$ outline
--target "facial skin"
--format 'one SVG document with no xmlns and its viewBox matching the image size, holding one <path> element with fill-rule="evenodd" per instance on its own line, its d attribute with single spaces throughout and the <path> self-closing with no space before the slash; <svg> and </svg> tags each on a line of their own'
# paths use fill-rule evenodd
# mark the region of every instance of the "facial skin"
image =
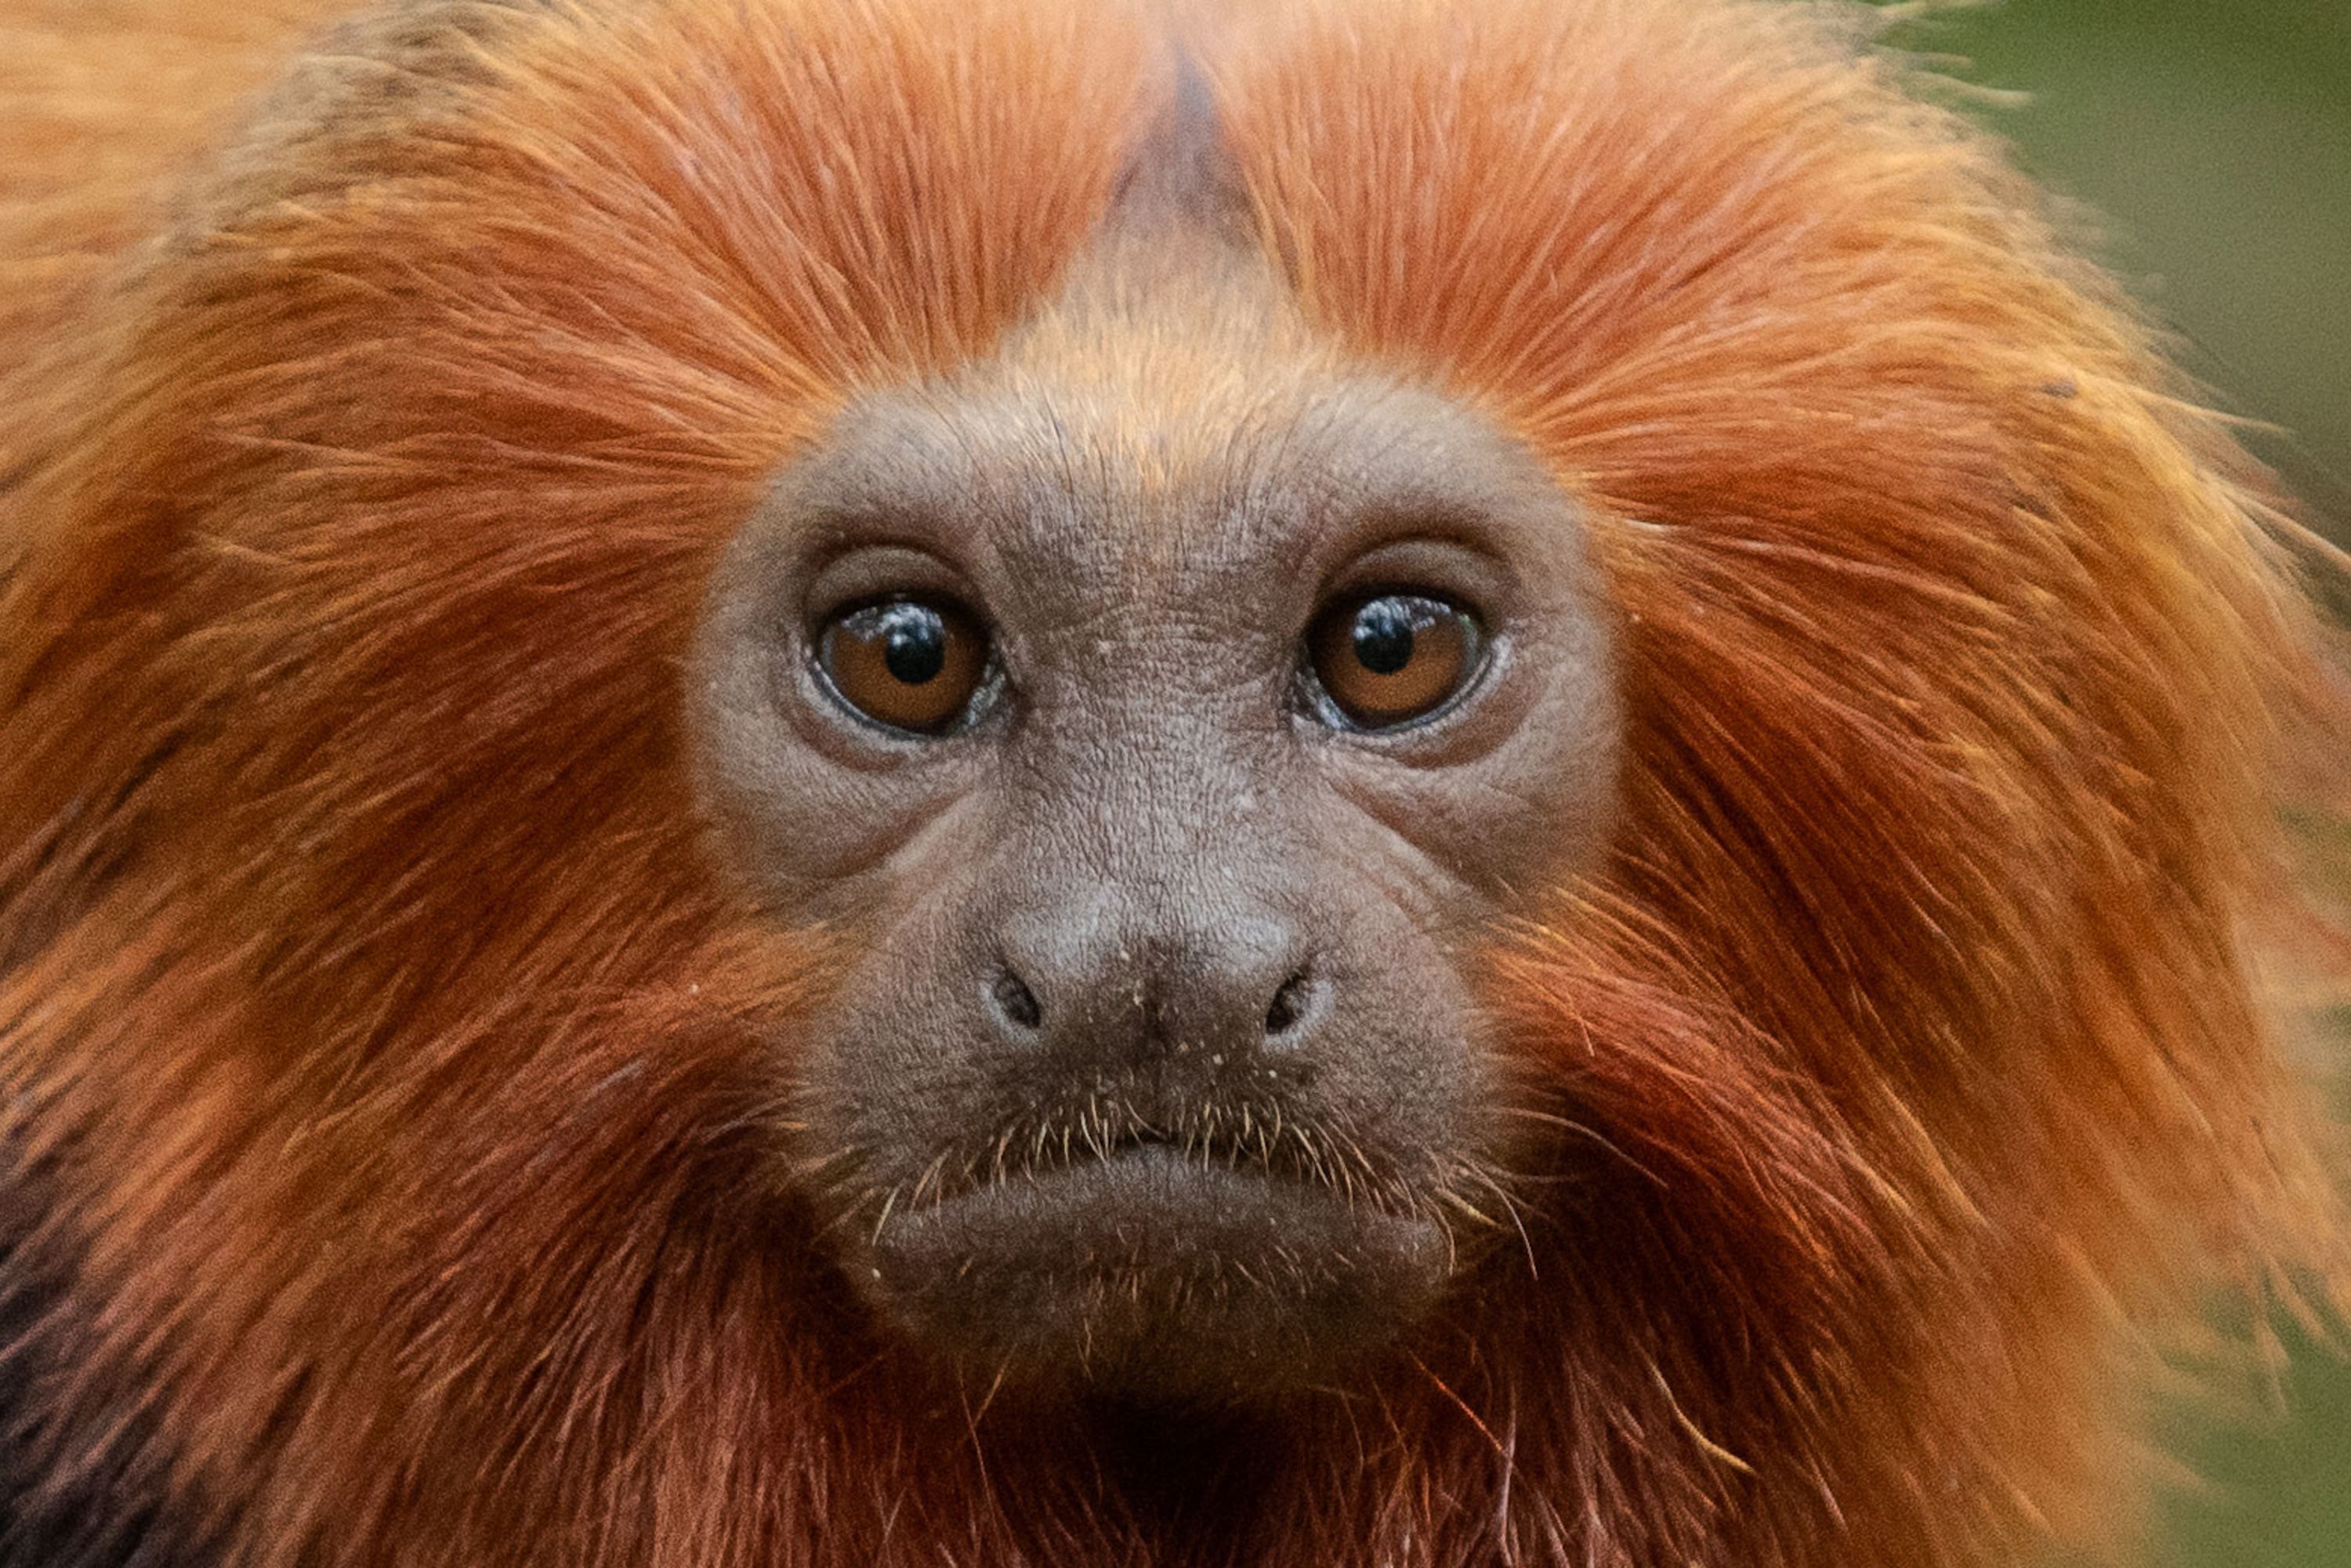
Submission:
<svg viewBox="0 0 2351 1568">
<path fill-rule="evenodd" d="M 1498 1102 L 1511 1091 L 1478 1018 L 1475 953 L 1517 889 L 1579 869 L 1607 831 L 1620 742 L 1609 643 L 1573 503 L 1521 450 L 1474 409 L 1332 357 L 1251 267 L 1217 251 L 1111 241 L 998 356 L 939 383 L 856 397 L 741 534 L 712 591 L 697 658 L 707 788 L 725 858 L 778 915 L 856 931 L 858 959 L 828 1009 L 777 1054 L 792 1114 L 787 1176 L 830 1215 L 841 1265 L 885 1323 L 979 1378 L 1223 1403 L 1325 1377 L 1426 1310 L 1503 1211 Z"/>
</svg>

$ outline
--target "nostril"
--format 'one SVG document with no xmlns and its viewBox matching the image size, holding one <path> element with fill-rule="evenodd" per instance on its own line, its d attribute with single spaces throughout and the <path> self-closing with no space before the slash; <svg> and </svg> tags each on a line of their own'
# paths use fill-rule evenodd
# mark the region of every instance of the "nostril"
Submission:
<svg viewBox="0 0 2351 1568">
<path fill-rule="evenodd" d="M 1264 1030 L 1268 1040 L 1278 1040 L 1297 1030 L 1305 1020 L 1316 999 L 1317 984 L 1302 971 L 1284 982 L 1275 994 L 1265 1016 Z"/>
<path fill-rule="evenodd" d="M 998 1017 L 1022 1032 L 1034 1032 L 1041 1024 L 1041 1007 L 1027 984 L 1008 967 L 999 967 L 988 985 L 988 998 Z"/>
</svg>

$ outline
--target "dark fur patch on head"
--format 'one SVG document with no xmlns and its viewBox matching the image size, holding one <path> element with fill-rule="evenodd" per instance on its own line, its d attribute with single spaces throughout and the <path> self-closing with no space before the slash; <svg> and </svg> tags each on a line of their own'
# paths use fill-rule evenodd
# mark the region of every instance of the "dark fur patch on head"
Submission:
<svg viewBox="0 0 2351 1568">
<path fill-rule="evenodd" d="M 1175 54 L 1165 103 L 1130 157 L 1112 203 L 1110 219 L 1115 225 L 1138 228 L 1225 229 L 1236 225 L 1247 213 L 1247 199 L 1210 82 L 1195 56 L 1181 48 Z"/>
</svg>

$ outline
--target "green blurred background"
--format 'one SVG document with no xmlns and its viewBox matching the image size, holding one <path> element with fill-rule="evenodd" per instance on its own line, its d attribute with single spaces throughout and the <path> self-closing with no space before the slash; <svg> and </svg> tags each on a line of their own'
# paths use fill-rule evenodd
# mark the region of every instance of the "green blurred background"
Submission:
<svg viewBox="0 0 2351 1568">
<path fill-rule="evenodd" d="M 2083 205 L 2096 250 L 2178 335 L 2177 354 L 2220 406 L 2264 423 L 2248 436 L 2337 541 L 2351 542 L 2351 0 L 2009 0 L 1999 5 L 1941 8 L 1896 32 L 1894 42 L 1916 51 L 1958 57 L 1942 68 L 1973 84 L 2026 94 L 2023 102 L 1976 110 L 2047 184 Z M 2165 1510 L 2161 1568 L 2351 1568 L 2351 1365 L 2290 1336 L 2295 1354 L 2279 1393 L 2283 1414 L 2231 1427 L 2185 1412 L 2174 1415 L 2175 1447 L 2205 1478 L 2204 1496 L 2175 1498 Z"/>
<path fill-rule="evenodd" d="M 2351 538 L 2351 0 L 2008 0 L 2001 5 L 1924 6 L 1929 16 L 1896 33 L 1896 42 L 1922 52 L 1957 56 L 1945 68 L 1974 84 L 2024 94 L 2022 103 L 1978 112 L 2054 191 L 2082 203 L 2099 252 L 2179 336 L 2180 359 L 2226 408 L 2278 427 L 2251 438 L 2338 538 Z"/>
</svg>

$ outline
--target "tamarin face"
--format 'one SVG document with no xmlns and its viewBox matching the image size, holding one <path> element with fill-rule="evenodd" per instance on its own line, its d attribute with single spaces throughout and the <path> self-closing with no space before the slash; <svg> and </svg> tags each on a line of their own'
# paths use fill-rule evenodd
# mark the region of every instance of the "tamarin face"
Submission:
<svg viewBox="0 0 2351 1568">
<path fill-rule="evenodd" d="M 1116 244 L 998 355 L 940 385 L 860 395 L 784 473 L 714 588 L 699 655 L 708 786 L 725 823 L 716 849 L 778 913 L 856 930 L 860 959 L 789 1051 L 795 1147 L 778 1153 L 834 1218 L 840 1261 L 889 1323 L 980 1375 L 1215 1399 L 1317 1379 L 1426 1308 L 1501 1205 L 1496 1102 L 1508 1094 L 1464 962 L 1529 880 L 1579 869 L 1605 831 L 1619 751 L 1610 650 L 1571 500 L 1499 427 L 1462 404 L 1347 365 L 1316 347 L 1255 275 L 1204 248 L 1190 267 Z"/>
</svg>

